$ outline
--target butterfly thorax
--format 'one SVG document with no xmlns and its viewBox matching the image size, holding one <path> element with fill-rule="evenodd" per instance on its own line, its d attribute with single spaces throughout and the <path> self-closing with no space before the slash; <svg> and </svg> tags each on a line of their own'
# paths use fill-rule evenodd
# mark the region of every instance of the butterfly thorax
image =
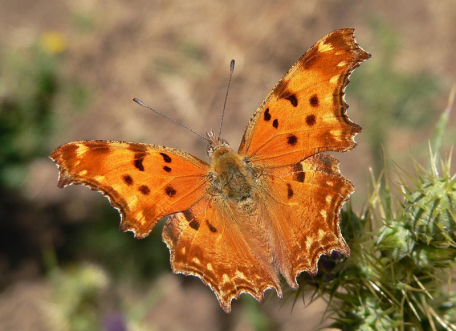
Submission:
<svg viewBox="0 0 456 331">
<path fill-rule="evenodd" d="M 215 138 L 208 147 L 208 153 L 210 157 L 210 168 L 209 173 L 211 177 L 211 186 L 213 193 L 221 196 L 241 207 L 253 200 L 252 194 L 255 178 L 255 172 L 244 156 L 237 153 L 232 149 L 224 139 Z"/>
</svg>

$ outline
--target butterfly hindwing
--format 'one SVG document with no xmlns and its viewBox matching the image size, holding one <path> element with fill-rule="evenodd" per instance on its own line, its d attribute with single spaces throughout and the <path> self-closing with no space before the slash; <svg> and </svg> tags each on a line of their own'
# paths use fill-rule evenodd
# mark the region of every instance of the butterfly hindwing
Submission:
<svg viewBox="0 0 456 331">
<path fill-rule="evenodd" d="M 171 263 L 173 272 L 197 276 L 214 291 L 223 309 L 228 313 L 231 309 L 231 299 L 238 298 L 241 293 L 248 293 L 260 301 L 263 297 L 263 292 L 269 288 L 275 288 L 279 296 L 282 295 L 278 275 L 270 260 L 271 253 L 265 241 L 249 233 L 246 227 L 254 228 L 262 226 L 257 214 L 249 216 L 238 214 L 228 206 L 229 202 L 218 197 L 212 197 L 207 196 L 185 212 L 171 215 L 166 224 L 163 233 L 163 239 L 171 253 Z"/>
<path fill-rule="evenodd" d="M 347 105 L 344 99 L 344 90 L 349 81 L 349 77 L 353 70 L 363 61 L 371 56 L 356 43 L 354 36 L 354 29 L 341 29 L 328 34 L 307 51 L 280 81 L 254 114 L 248 125 L 238 152 L 247 156 L 254 162 L 273 167 L 296 164 L 307 157 L 323 151 L 347 151 L 355 146 L 354 137 L 362 128 L 350 121 L 346 114 Z"/>
<path fill-rule="evenodd" d="M 170 148 L 152 145 L 111 141 L 80 141 L 63 145 L 54 150 L 50 157 L 55 161 L 60 170 L 59 181 L 59 186 L 63 187 L 73 184 L 82 184 L 102 192 L 119 211 L 122 215 L 121 226 L 122 231 L 132 231 L 139 239 L 148 235 L 158 220 L 166 215 L 187 209 L 202 197 L 206 193 L 208 164 L 186 153 Z"/>
<path fill-rule="evenodd" d="M 293 166 L 270 169 L 266 179 L 267 183 L 261 191 L 264 203 L 259 205 L 259 214 L 261 219 L 269 219 L 272 226 L 271 230 L 277 237 L 276 253 L 277 258 L 276 263 L 279 271 L 285 278 L 291 287 L 297 288 L 296 278 L 301 272 L 306 271 L 312 275 L 317 273 L 317 262 L 322 254 L 328 255 L 335 250 L 346 256 L 350 255 L 350 250 L 341 233 L 339 225 L 340 217 L 340 210 L 343 204 L 354 190 L 353 185 L 340 174 L 337 160 L 329 155 L 317 154 Z"/>
</svg>

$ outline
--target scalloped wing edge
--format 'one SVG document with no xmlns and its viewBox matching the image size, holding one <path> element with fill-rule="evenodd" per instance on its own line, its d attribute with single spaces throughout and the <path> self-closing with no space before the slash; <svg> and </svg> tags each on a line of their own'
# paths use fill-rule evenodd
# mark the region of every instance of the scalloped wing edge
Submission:
<svg viewBox="0 0 456 331">
<path fill-rule="evenodd" d="M 139 143 L 132 143 L 124 141 L 104 140 L 88 140 L 86 141 L 75 141 L 61 145 L 53 150 L 49 157 L 55 164 L 59 172 L 57 186 L 60 188 L 64 188 L 71 185 L 79 185 L 87 187 L 94 191 L 100 192 L 119 213 L 120 217 L 119 229 L 123 232 L 132 232 L 135 239 L 142 239 L 148 236 L 153 229 L 153 226 L 146 234 L 140 234 L 135 231 L 134 228 L 129 226 L 127 221 L 127 217 L 121 205 L 116 202 L 114 197 L 107 191 L 95 183 L 91 184 L 90 182 L 77 179 L 69 175 L 65 168 L 64 163 L 59 161 L 63 159 L 59 152 L 63 147 L 72 144 L 81 144 L 87 142 L 109 143 L 131 144 L 142 146 L 144 148 L 153 148 L 179 154 L 184 153 L 185 155 L 189 155 L 203 163 L 206 163 L 189 154 L 173 148 L 158 145 Z"/>
<path fill-rule="evenodd" d="M 262 113 L 266 105 L 275 93 L 278 87 L 283 84 L 285 77 L 299 65 L 313 51 L 318 49 L 318 45 L 325 42 L 329 36 L 338 32 L 348 32 L 348 34 L 353 40 L 353 45 L 357 55 L 357 59 L 348 68 L 347 74 L 343 77 L 345 78 L 341 86 L 340 95 L 342 103 L 342 115 L 347 119 L 348 123 L 353 129 L 355 131 L 351 138 L 352 146 L 342 151 L 344 152 L 353 149 L 357 144 L 355 140 L 355 136 L 362 131 L 362 128 L 357 124 L 351 121 L 347 115 L 347 110 L 349 106 L 346 101 L 345 96 L 345 90 L 350 81 L 350 77 L 354 70 L 371 57 L 371 54 L 364 50 L 358 43 L 354 35 L 355 29 L 353 28 L 340 28 L 342 29 L 335 30 L 327 34 L 318 41 L 301 56 L 283 76 L 277 83 L 251 117 L 247 125 L 238 150 L 239 151 L 243 148 L 246 142 L 249 129 L 254 125 L 258 118 Z"/>
</svg>

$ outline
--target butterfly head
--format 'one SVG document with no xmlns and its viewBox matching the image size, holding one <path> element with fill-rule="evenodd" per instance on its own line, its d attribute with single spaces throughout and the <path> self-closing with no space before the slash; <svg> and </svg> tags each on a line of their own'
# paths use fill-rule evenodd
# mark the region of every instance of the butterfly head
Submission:
<svg viewBox="0 0 456 331">
<path fill-rule="evenodd" d="M 210 142 L 208 146 L 207 147 L 206 151 L 209 158 L 212 158 L 214 154 L 222 154 L 229 150 L 231 150 L 231 148 L 226 140 L 219 138 L 212 130 L 208 132 L 207 133 L 207 138 L 208 136 Z"/>
</svg>

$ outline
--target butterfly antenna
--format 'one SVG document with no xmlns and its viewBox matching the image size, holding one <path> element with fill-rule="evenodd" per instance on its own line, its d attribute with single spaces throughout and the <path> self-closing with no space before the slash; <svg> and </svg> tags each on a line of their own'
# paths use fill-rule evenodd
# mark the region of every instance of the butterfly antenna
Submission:
<svg viewBox="0 0 456 331">
<path fill-rule="evenodd" d="M 133 101 L 140 105 L 141 106 L 149 109 L 150 110 L 151 110 L 157 114 L 183 127 L 188 130 L 197 135 L 205 140 L 210 142 L 210 140 L 201 134 L 188 127 L 181 123 L 154 109 L 147 105 L 139 99 L 137 98 L 133 98 Z"/>
<path fill-rule="evenodd" d="M 227 100 L 228 95 L 232 78 L 233 72 L 234 72 L 235 62 L 233 58 L 230 63 L 230 75 L 226 93 L 224 104 L 221 117 L 219 132 L 218 137 L 220 139 L 222 128 L 224 116 Z"/>
</svg>

